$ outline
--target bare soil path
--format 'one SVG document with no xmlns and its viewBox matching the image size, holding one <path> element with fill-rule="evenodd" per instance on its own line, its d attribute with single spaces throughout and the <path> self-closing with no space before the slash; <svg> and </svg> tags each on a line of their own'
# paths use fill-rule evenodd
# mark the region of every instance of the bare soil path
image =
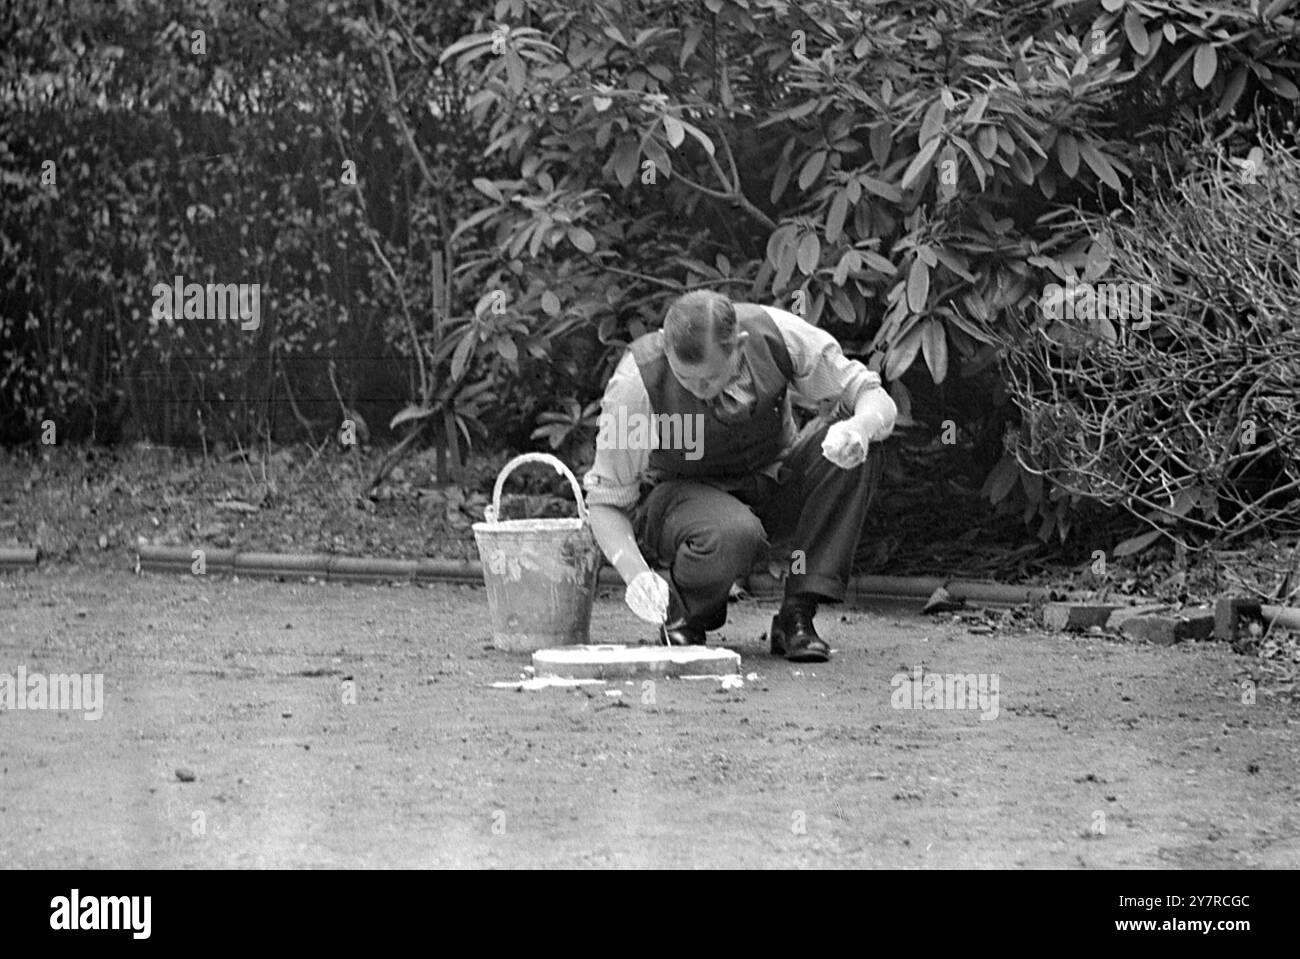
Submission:
<svg viewBox="0 0 1300 959">
<path fill-rule="evenodd" d="M 750 678 L 738 691 L 700 680 L 517 692 L 486 685 L 518 678 L 529 657 L 492 650 L 485 594 L 480 588 L 335 586 L 132 575 L 121 571 L 49 568 L 0 578 L 0 673 L 103 673 L 105 709 L 98 722 L 65 711 L 0 711 L 0 862 L 9 867 L 357 867 L 729 866 L 902 867 L 1295 867 L 1300 864 L 1300 713 L 1294 700 L 1264 694 L 1245 705 L 1237 678 L 1242 660 L 1222 645 L 1133 646 L 1103 638 L 1007 633 L 981 635 L 894 609 L 823 611 L 817 622 L 839 652 L 828 665 L 796 666 L 770 656 L 761 641 L 772 606 L 741 602 L 716 642 L 738 649 Z M 998 715 L 982 720 L 980 710 L 893 709 L 891 678 L 919 666 L 928 672 L 997 676 Z M 611 642 L 634 642 L 643 631 L 612 595 L 597 603 L 592 637 Z"/>
</svg>

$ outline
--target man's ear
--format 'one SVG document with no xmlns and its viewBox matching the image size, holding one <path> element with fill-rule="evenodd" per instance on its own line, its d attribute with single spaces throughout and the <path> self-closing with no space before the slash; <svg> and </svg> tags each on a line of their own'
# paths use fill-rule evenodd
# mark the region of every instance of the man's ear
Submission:
<svg viewBox="0 0 1300 959">
<path fill-rule="evenodd" d="M 736 341 L 736 349 L 741 349 L 747 341 L 749 336 L 748 331 L 742 331 L 737 334 Z"/>
</svg>

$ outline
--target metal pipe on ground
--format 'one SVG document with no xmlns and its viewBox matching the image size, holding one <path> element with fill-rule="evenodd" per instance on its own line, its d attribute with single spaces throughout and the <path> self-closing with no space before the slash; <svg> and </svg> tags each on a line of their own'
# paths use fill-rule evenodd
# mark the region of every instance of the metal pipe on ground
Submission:
<svg viewBox="0 0 1300 959">
<path fill-rule="evenodd" d="M 243 573 L 257 571 L 253 575 L 297 577 L 326 574 L 330 580 L 377 581 L 395 579 L 433 582 L 437 581 L 483 583 L 483 571 L 480 561 L 426 558 L 415 561 L 337 557 L 305 556 L 250 553 L 236 554 L 228 550 L 207 550 L 207 571 Z M 1011 606 L 1048 598 L 1049 589 L 927 577 L 904 577 L 865 575 L 852 578 L 847 599 L 851 603 L 871 598 L 925 601 L 938 587 L 945 587 L 953 597 L 974 604 Z M 187 547 L 141 546 L 137 552 L 141 571 L 189 572 L 194 561 L 194 549 Z M 747 583 L 750 593 L 761 600 L 780 597 L 780 581 L 765 572 L 750 576 Z M 600 570 L 598 584 L 602 587 L 623 587 L 617 571 L 607 565 Z"/>
<path fill-rule="evenodd" d="M 861 575 L 850 579 L 847 600 L 851 603 L 865 599 L 927 600 L 938 588 L 945 588 L 953 598 L 980 605 L 1013 606 L 1049 598 L 1051 590 L 1041 587 L 1025 587 L 937 577 L 906 577 L 875 575 Z M 761 573 L 749 576 L 748 587 L 751 594 L 765 599 L 781 595 L 780 581 L 769 574 Z M 1069 599 L 1083 599 L 1076 594 L 1069 594 Z"/>
<path fill-rule="evenodd" d="M 205 561 L 205 572 L 302 579 L 311 574 L 330 581 L 378 582 L 394 580 L 478 584 L 485 582 L 480 561 L 425 558 L 416 561 L 294 554 L 240 553 L 230 550 L 201 548 Z M 943 586 L 952 597 L 975 605 L 1010 606 L 1050 599 L 1050 589 L 930 577 L 863 575 L 851 579 L 847 599 L 850 605 L 870 600 L 897 600 L 923 603 L 937 589 Z M 193 573 L 198 549 L 189 547 L 141 546 L 138 550 L 138 570 L 152 572 Z M 1263 604 L 1258 607 L 1264 621 L 1300 631 L 1300 608 Z M 750 595 L 765 601 L 781 597 L 781 581 L 766 573 L 756 573 L 746 580 Z M 39 558 L 38 549 L 0 549 L 0 571 L 35 567 Z M 623 588 L 618 572 L 607 565 L 599 571 L 599 587 Z M 1088 601 L 1087 595 L 1074 592 L 1063 597 L 1068 601 Z"/>
<path fill-rule="evenodd" d="M 1300 630 L 1300 609 L 1289 607 L 1261 604 L 1260 609 L 1262 618 L 1267 622 L 1277 626 Z"/>
</svg>

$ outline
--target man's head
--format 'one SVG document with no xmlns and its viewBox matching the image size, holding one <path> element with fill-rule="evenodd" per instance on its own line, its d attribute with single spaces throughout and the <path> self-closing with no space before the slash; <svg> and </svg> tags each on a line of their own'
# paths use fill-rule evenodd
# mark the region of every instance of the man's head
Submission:
<svg viewBox="0 0 1300 959">
<path fill-rule="evenodd" d="M 739 374 L 743 346 L 749 334 L 738 330 L 734 306 L 725 295 L 703 290 L 688 293 L 675 300 L 668 310 L 664 323 L 665 344 L 668 363 L 674 375 L 686 390 L 702 400 L 711 400 L 721 393 Z"/>
</svg>

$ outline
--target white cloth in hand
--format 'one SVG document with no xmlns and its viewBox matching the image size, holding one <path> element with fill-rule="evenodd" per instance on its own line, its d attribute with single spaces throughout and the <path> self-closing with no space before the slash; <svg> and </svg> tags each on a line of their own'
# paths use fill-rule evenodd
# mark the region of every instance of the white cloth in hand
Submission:
<svg viewBox="0 0 1300 959">
<path fill-rule="evenodd" d="M 830 426 L 823 440 L 821 447 L 824 457 L 837 466 L 846 469 L 856 468 L 866 460 L 869 443 L 862 431 L 852 422 L 845 420 L 834 423 Z"/>
<path fill-rule="evenodd" d="M 657 625 L 666 622 L 670 597 L 669 584 L 660 576 L 649 569 L 637 575 L 628 585 L 625 594 L 625 601 L 629 608 L 641 619 Z"/>
</svg>

